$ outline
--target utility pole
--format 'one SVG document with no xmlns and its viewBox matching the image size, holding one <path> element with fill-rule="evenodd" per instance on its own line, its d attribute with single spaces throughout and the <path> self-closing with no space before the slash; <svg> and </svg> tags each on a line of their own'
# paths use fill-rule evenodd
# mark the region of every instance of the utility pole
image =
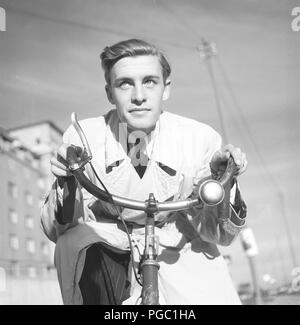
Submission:
<svg viewBox="0 0 300 325">
<path fill-rule="evenodd" d="M 220 98 L 213 70 L 213 67 L 211 63 L 211 59 L 212 57 L 217 55 L 217 51 L 216 44 L 214 43 L 210 43 L 204 39 L 202 37 L 201 44 L 197 48 L 200 54 L 201 59 L 205 60 L 206 61 L 208 70 L 212 85 L 213 88 L 215 101 L 220 123 L 220 126 L 222 133 L 223 138 L 225 143 L 228 143 L 228 138 L 225 126 L 220 100 Z"/>
<path fill-rule="evenodd" d="M 202 39 L 201 45 L 198 46 L 198 50 L 202 59 L 206 61 L 212 85 L 218 114 L 222 133 L 223 137 L 225 143 L 229 143 L 224 121 L 222 109 L 221 110 L 220 98 L 211 62 L 211 58 L 217 54 L 216 43 L 210 43 L 204 39 Z M 252 281 L 253 285 L 254 297 L 255 304 L 261 304 L 261 296 L 258 279 L 255 260 L 255 255 L 257 255 L 258 251 L 252 230 L 249 228 L 245 228 L 241 233 L 240 237 L 246 254 L 248 258 Z"/>
<path fill-rule="evenodd" d="M 284 196 L 282 192 L 280 191 L 278 191 L 278 195 L 281 208 L 282 215 L 286 231 L 289 248 L 291 256 L 293 269 L 297 267 L 298 266 L 297 263 L 296 256 L 295 252 L 292 238 L 291 234 L 288 220 L 285 209 L 285 205 Z"/>
<path fill-rule="evenodd" d="M 281 250 L 280 241 L 280 237 L 279 233 L 276 237 L 276 250 L 278 254 L 278 256 L 280 263 L 282 275 L 284 285 L 288 283 L 288 280 L 285 267 L 284 266 L 284 259 Z"/>
<path fill-rule="evenodd" d="M 261 305 L 262 303 L 261 293 L 260 291 L 259 282 L 257 274 L 258 274 L 256 267 L 255 259 L 258 254 L 258 250 L 254 235 L 251 229 L 252 228 L 247 227 L 241 231 L 240 237 L 241 239 L 242 245 L 246 254 L 247 255 L 250 269 L 253 287 L 253 292 L 254 304 L 257 305 Z"/>
</svg>

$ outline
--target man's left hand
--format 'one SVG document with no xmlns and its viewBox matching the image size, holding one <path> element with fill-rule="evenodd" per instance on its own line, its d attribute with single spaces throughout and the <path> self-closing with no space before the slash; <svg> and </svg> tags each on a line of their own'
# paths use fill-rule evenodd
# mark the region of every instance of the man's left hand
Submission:
<svg viewBox="0 0 300 325">
<path fill-rule="evenodd" d="M 213 173 L 218 175 L 219 177 L 222 176 L 227 166 L 227 162 L 230 157 L 232 157 L 237 167 L 237 172 L 234 176 L 238 176 L 245 172 L 247 165 L 246 154 L 242 152 L 240 148 L 236 148 L 231 144 L 226 145 L 226 146 L 215 152 L 211 160 L 210 165 L 212 172 Z"/>
</svg>

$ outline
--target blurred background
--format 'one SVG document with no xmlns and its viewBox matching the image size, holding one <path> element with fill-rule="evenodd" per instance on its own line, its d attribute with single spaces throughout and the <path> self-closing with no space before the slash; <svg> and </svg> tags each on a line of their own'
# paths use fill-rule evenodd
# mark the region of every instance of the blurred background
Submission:
<svg viewBox="0 0 300 325">
<path fill-rule="evenodd" d="M 229 247 L 219 247 L 226 259 L 234 282 L 244 303 L 300 304 L 300 237 L 299 194 L 300 83 L 300 23 L 295 15 L 300 14 L 299 1 L 217 0 L 18 0 L 0 1 L 1 13 L 0 32 L 0 210 L 0 304 L 62 304 L 53 261 L 53 246 L 39 228 L 39 208 L 52 181 L 49 171 L 49 158 L 60 142 L 62 133 L 70 123 L 71 112 L 75 111 L 81 119 L 103 114 L 111 108 L 106 98 L 99 56 L 105 46 L 129 38 L 142 38 L 157 45 L 167 54 L 172 66 L 172 96 L 165 104 L 166 110 L 195 119 L 210 125 L 223 135 L 224 141 L 242 148 L 246 152 L 249 165 L 247 172 L 240 177 L 239 184 L 248 208 L 247 230 Z"/>
</svg>

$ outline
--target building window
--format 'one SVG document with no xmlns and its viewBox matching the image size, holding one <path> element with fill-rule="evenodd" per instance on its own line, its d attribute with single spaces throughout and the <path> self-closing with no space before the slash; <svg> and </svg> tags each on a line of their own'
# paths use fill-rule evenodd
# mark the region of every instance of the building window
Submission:
<svg viewBox="0 0 300 325">
<path fill-rule="evenodd" d="M 12 159 L 8 159 L 8 167 L 11 172 L 15 171 L 16 168 L 16 164 L 14 160 Z"/>
<path fill-rule="evenodd" d="M 28 276 L 31 278 L 36 278 L 37 274 L 36 269 L 34 266 L 28 266 L 27 268 Z"/>
<path fill-rule="evenodd" d="M 47 277 L 49 272 L 48 268 L 45 266 L 44 265 L 41 269 L 42 275 L 43 277 Z"/>
<path fill-rule="evenodd" d="M 45 184 L 45 180 L 42 178 L 38 178 L 37 185 L 38 183 L 38 187 L 42 190 L 45 190 L 46 185 Z"/>
<path fill-rule="evenodd" d="M 26 215 L 25 218 L 25 227 L 31 229 L 35 228 L 34 227 L 34 218 L 30 215 Z"/>
<path fill-rule="evenodd" d="M 40 200 L 39 198 L 39 201 L 38 206 L 40 210 L 44 205 L 45 203 L 45 198 L 41 198 Z"/>
<path fill-rule="evenodd" d="M 11 263 L 11 267 L 10 271 L 11 271 L 10 273 L 14 276 L 20 276 L 21 272 L 20 265 L 17 261 L 12 261 Z"/>
<path fill-rule="evenodd" d="M 10 235 L 9 237 L 9 241 L 10 247 L 14 250 L 18 250 L 19 248 L 19 238 L 15 235 Z"/>
<path fill-rule="evenodd" d="M 42 242 L 41 245 L 41 250 L 43 254 L 43 255 L 48 256 L 49 254 L 49 246 L 46 242 Z"/>
<path fill-rule="evenodd" d="M 26 248 L 27 252 L 31 253 L 32 254 L 36 253 L 35 252 L 35 243 L 33 239 L 27 239 L 26 242 Z"/>
<path fill-rule="evenodd" d="M 17 149 L 16 153 L 17 157 L 21 160 L 24 160 L 25 158 L 25 154 L 24 150 L 20 149 Z"/>
<path fill-rule="evenodd" d="M 25 168 L 24 170 L 24 174 L 26 179 L 29 180 L 31 175 L 30 170 L 29 172 L 28 168 Z"/>
<path fill-rule="evenodd" d="M 14 224 L 17 224 L 18 222 L 18 215 L 16 211 L 12 209 L 9 209 L 9 214 L 8 212 L 10 222 Z"/>
<path fill-rule="evenodd" d="M 39 160 L 37 159 L 32 159 L 31 163 L 32 167 L 36 169 L 39 168 Z"/>
<path fill-rule="evenodd" d="M 33 197 L 31 193 L 27 191 L 25 193 L 25 197 L 27 205 L 32 206 L 33 204 Z"/>
<path fill-rule="evenodd" d="M 6 272 L 4 268 L 0 267 L 0 292 L 5 292 L 6 290 Z"/>
<path fill-rule="evenodd" d="M 12 182 L 9 181 L 8 184 L 8 194 L 11 198 L 16 199 L 18 198 L 18 189 L 16 185 Z"/>
</svg>

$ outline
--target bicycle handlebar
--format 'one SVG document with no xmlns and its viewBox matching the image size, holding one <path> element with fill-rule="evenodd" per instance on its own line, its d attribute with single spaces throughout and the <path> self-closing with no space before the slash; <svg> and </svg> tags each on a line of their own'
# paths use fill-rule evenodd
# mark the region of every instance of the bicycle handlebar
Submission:
<svg viewBox="0 0 300 325">
<path fill-rule="evenodd" d="M 69 169 L 81 185 L 84 188 L 98 199 L 126 208 L 148 212 L 152 213 L 162 211 L 174 211 L 185 210 L 198 205 L 203 204 L 212 206 L 220 204 L 223 200 L 225 195 L 224 187 L 232 180 L 236 172 L 237 168 L 232 157 L 228 160 L 227 167 L 220 181 L 209 179 L 200 184 L 198 192 L 198 198 L 174 201 L 160 202 L 156 201 L 156 204 L 150 206 L 147 201 L 138 201 L 114 195 L 106 192 L 91 182 L 84 173 L 83 168 L 86 163 L 90 162 L 92 155 L 86 138 L 79 124 L 75 113 L 72 113 L 72 124 L 79 135 L 82 142 L 83 146 L 89 156 L 84 160 L 79 161 L 77 156 L 75 147 L 69 147 L 67 153 L 67 161 L 69 165 Z"/>
<path fill-rule="evenodd" d="M 131 209 L 138 210 L 148 211 L 149 209 L 147 201 L 142 201 L 134 200 L 114 195 L 110 195 L 106 192 L 98 187 L 94 184 L 85 176 L 84 172 L 80 167 L 72 172 L 75 177 L 81 185 L 84 188 L 90 193 L 99 199 L 122 207 Z M 156 207 L 150 212 L 167 211 L 175 211 L 188 209 L 200 203 L 198 198 L 194 199 L 190 199 L 179 201 L 173 202 L 157 202 Z"/>
</svg>

